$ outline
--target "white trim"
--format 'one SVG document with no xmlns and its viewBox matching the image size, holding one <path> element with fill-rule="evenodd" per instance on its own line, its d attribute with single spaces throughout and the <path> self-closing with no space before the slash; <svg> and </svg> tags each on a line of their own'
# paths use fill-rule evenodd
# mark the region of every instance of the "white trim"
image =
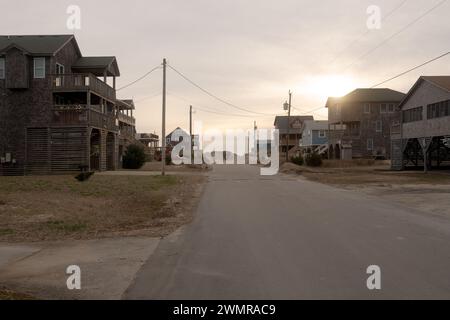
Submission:
<svg viewBox="0 0 450 320">
<path fill-rule="evenodd" d="M 325 130 L 319 130 L 319 138 L 322 139 L 327 138 L 327 131 Z"/>
<path fill-rule="evenodd" d="M 367 139 L 367 150 L 369 151 L 373 151 L 374 149 L 374 140 L 372 139 Z"/>
<path fill-rule="evenodd" d="M 45 57 L 37 57 L 33 59 L 33 69 L 34 79 L 44 79 L 46 76 L 46 64 Z M 37 71 L 36 65 L 37 61 L 43 61 L 43 67 L 40 67 L 39 70 L 43 69 L 43 74 L 41 75 L 37 75 L 36 71 Z"/>
</svg>

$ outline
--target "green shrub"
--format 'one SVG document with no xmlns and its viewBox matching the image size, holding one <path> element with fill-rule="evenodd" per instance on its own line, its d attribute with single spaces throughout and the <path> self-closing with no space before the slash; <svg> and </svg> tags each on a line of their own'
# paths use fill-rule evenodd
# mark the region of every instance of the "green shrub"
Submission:
<svg viewBox="0 0 450 320">
<path fill-rule="evenodd" d="M 318 153 L 315 152 L 307 155 L 305 161 L 307 166 L 314 167 L 321 167 L 323 163 L 323 159 L 322 158 Z"/>
<path fill-rule="evenodd" d="M 129 145 L 123 156 L 123 168 L 128 169 L 139 169 L 145 164 L 146 160 L 146 157 L 143 146 L 137 145 L 131 144 L 133 145 Z"/>
<path fill-rule="evenodd" d="M 302 166 L 303 166 L 304 162 L 304 160 L 302 156 L 294 156 L 291 158 L 291 162 L 297 165 Z"/>
</svg>

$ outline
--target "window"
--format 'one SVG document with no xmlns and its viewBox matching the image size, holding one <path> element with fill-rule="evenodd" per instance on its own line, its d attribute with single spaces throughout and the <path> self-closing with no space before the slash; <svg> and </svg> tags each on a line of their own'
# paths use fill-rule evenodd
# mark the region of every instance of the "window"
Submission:
<svg viewBox="0 0 450 320">
<path fill-rule="evenodd" d="M 364 113 L 371 113 L 371 105 L 369 104 L 365 104 L 364 107 Z"/>
<path fill-rule="evenodd" d="M 34 78 L 37 79 L 41 79 L 45 78 L 45 58 L 34 58 Z"/>
<path fill-rule="evenodd" d="M 389 113 L 394 113 L 395 111 L 395 104 L 389 104 Z"/>
<path fill-rule="evenodd" d="M 319 138 L 326 138 L 327 134 L 326 135 L 326 131 L 322 130 L 320 130 L 319 133 Z"/>
<path fill-rule="evenodd" d="M 444 101 L 428 105 L 427 110 L 427 118 L 430 119 L 439 118 L 443 117 L 450 116 L 450 100 L 446 100 L 448 101 Z"/>
<path fill-rule="evenodd" d="M 4 58 L 0 58 L 0 79 L 5 79 L 5 60 Z"/>
<path fill-rule="evenodd" d="M 56 74 L 61 75 L 63 75 L 65 72 L 65 68 L 62 64 L 56 63 Z"/>
<path fill-rule="evenodd" d="M 368 139 L 367 142 L 367 149 L 368 151 L 372 151 L 373 149 L 373 139 Z"/>
<path fill-rule="evenodd" d="M 414 122 L 423 120 L 423 107 L 417 107 L 419 108 L 415 108 L 403 111 L 403 122 L 406 123 Z"/>
<path fill-rule="evenodd" d="M 381 120 L 377 120 L 379 121 L 376 121 L 376 132 L 382 132 L 383 128 L 383 124 Z"/>
<path fill-rule="evenodd" d="M 387 113 L 388 111 L 388 105 L 386 104 L 381 104 L 380 113 Z"/>
<path fill-rule="evenodd" d="M 65 70 L 64 66 L 58 63 L 56 63 L 56 74 L 59 75 L 61 75 L 55 78 L 55 85 L 58 87 L 63 86 L 64 81 L 64 77 L 63 77 Z"/>
</svg>

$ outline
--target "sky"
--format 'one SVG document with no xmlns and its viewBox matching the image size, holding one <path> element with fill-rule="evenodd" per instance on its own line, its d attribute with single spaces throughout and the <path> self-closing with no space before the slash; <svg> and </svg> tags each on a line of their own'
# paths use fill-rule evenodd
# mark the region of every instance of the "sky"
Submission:
<svg viewBox="0 0 450 320">
<path fill-rule="evenodd" d="M 84 56 L 117 56 L 121 75 L 116 86 L 121 87 L 135 80 L 167 59 L 170 65 L 209 92 L 237 107 L 233 107 L 215 99 L 186 81 L 169 68 L 167 72 L 167 131 L 180 127 L 189 128 L 189 104 L 194 106 L 194 120 L 202 121 L 204 129 L 251 129 L 255 120 L 260 128 L 272 128 L 275 115 L 285 115 L 283 104 L 288 98 L 289 89 L 293 92 L 293 115 L 313 114 L 317 120 L 327 119 L 327 110 L 324 106 L 328 96 L 340 96 L 360 87 L 369 87 L 444 53 L 450 51 L 450 0 L 320 0 L 239 0 L 168 0 L 164 1 L 142 0 L 100 0 L 92 1 L 82 0 L 10 1 L 0 0 L 0 10 L 5 13 L 0 20 L 0 33 L 4 35 L 35 34 L 75 34 Z M 118 92 L 118 98 L 133 98 L 136 102 L 137 132 L 161 132 L 162 70 L 158 69 L 136 84 Z M 420 75 L 450 75 L 450 54 L 442 59 L 384 85 L 392 89 L 407 92 Z M 81 10 L 81 30 L 67 29 L 67 7 L 77 5 Z M 379 29 L 368 29 L 367 22 L 374 12 L 367 13 L 368 7 L 374 5 L 381 9 L 381 24 Z M 425 13 L 443 1 L 440 6 L 426 14 Z"/>
</svg>

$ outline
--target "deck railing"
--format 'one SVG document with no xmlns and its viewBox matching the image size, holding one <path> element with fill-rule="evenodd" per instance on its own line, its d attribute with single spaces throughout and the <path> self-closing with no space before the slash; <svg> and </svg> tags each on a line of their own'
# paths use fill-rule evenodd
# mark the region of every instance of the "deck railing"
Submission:
<svg viewBox="0 0 450 320">
<path fill-rule="evenodd" d="M 52 124 L 58 126 L 89 126 L 106 129 L 112 131 L 118 131 L 118 122 L 116 117 L 111 113 L 103 113 L 100 111 L 102 107 L 94 105 L 89 107 L 87 105 L 77 104 L 72 105 L 55 105 L 53 109 L 53 117 Z"/>
<path fill-rule="evenodd" d="M 135 118 L 130 116 L 124 115 L 126 114 L 119 113 L 118 116 L 119 121 L 127 124 L 132 125 L 134 126 L 136 122 Z"/>
<path fill-rule="evenodd" d="M 116 93 L 115 89 L 111 87 L 107 84 L 92 74 L 62 74 L 58 75 L 52 75 L 52 82 L 53 90 L 63 91 L 67 90 L 72 91 L 85 91 L 90 90 L 105 98 L 113 100 L 117 99 L 116 98 Z"/>
</svg>

